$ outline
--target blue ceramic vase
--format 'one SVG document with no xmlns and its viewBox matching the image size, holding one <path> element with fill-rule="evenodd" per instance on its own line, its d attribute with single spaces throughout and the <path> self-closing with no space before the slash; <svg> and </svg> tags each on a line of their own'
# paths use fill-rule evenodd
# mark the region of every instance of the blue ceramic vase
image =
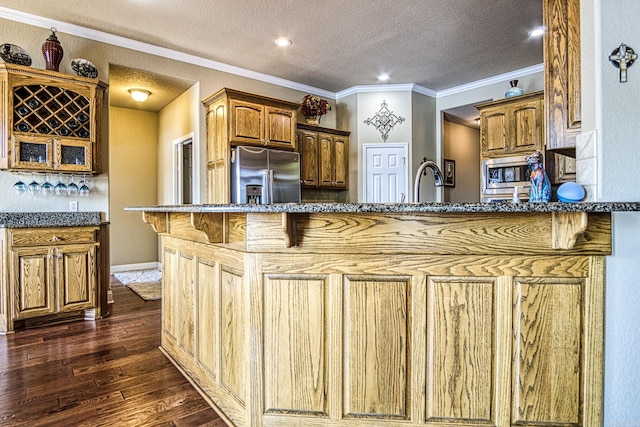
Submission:
<svg viewBox="0 0 640 427">
<path fill-rule="evenodd" d="M 524 93 L 523 89 L 522 89 L 517 86 L 518 82 L 518 80 L 513 80 L 509 82 L 511 86 L 511 88 L 505 93 L 505 97 L 508 98 L 521 95 Z"/>
</svg>

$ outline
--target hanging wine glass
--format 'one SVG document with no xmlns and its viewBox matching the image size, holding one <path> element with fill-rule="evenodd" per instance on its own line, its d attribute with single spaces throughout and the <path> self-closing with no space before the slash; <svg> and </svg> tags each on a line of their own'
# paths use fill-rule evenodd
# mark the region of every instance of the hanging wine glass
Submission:
<svg viewBox="0 0 640 427">
<path fill-rule="evenodd" d="M 67 190 L 69 195 L 74 195 L 78 194 L 79 188 L 78 190 L 78 186 L 74 183 L 74 177 L 72 174 L 70 178 L 70 182 L 67 186 Z"/>
<path fill-rule="evenodd" d="M 62 174 L 59 174 L 59 178 L 58 182 L 55 186 L 54 188 L 55 194 L 59 196 L 68 194 L 67 187 L 62 180 Z"/>
<path fill-rule="evenodd" d="M 41 187 L 41 191 L 42 195 L 50 195 L 54 193 L 54 187 L 49 181 L 49 176 L 48 172 L 45 176 L 45 181 L 42 185 Z"/>
<path fill-rule="evenodd" d="M 83 175 L 82 182 L 81 180 L 81 185 L 79 189 L 79 195 L 83 197 L 85 197 L 89 195 L 90 190 L 87 183 L 86 179 L 86 175 Z"/>
<path fill-rule="evenodd" d="M 35 174 L 36 173 L 32 173 L 32 182 L 28 185 L 28 189 L 29 193 L 33 195 L 39 192 L 40 190 L 40 184 L 36 181 Z"/>
<path fill-rule="evenodd" d="M 23 182 L 21 178 L 21 174 L 19 174 L 19 178 L 17 182 L 14 185 L 14 189 L 16 193 L 16 194 L 20 195 L 25 193 L 26 191 L 27 193 L 27 185 Z"/>
</svg>

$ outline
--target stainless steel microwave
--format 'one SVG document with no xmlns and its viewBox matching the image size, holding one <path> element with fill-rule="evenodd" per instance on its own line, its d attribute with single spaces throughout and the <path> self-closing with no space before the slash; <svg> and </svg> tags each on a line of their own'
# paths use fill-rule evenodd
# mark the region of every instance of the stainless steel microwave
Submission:
<svg viewBox="0 0 640 427">
<path fill-rule="evenodd" d="M 530 184 L 530 169 L 526 163 L 525 156 L 515 156 L 513 157 L 508 157 L 483 160 L 481 168 L 481 197 L 489 197 L 499 195 L 504 197 L 507 195 L 512 195 L 514 191 L 514 187 L 519 187 L 519 193 L 528 195 Z"/>
</svg>

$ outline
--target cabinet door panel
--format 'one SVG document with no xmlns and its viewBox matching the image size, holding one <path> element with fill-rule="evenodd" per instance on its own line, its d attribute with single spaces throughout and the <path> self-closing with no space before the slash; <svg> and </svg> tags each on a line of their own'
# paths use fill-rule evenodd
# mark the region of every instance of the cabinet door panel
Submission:
<svg viewBox="0 0 640 427">
<path fill-rule="evenodd" d="M 236 100 L 232 100 L 230 104 L 231 106 L 231 143 L 237 143 L 255 145 L 264 145 L 263 106 Z"/>
<path fill-rule="evenodd" d="M 334 137 L 334 185 L 339 188 L 347 188 L 348 182 L 348 140 L 343 137 Z"/>
<path fill-rule="evenodd" d="M 407 403 L 409 382 L 408 375 L 410 360 L 408 352 L 408 343 L 410 324 L 408 315 L 409 281 L 402 278 L 368 277 L 349 276 L 345 278 L 344 325 L 344 350 L 345 354 L 344 379 L 344 415 L 350 418 L 374 416 L 379 419 L 408 419 Z"/>
<path fill-rule="evenodd" d="M 507 120 L 506 111 L 502 109 L 495 111 L 488 111 L 481 116 L 482 125 L 481 123 L 482 132 L 481 136 L 482 152 L 483 157 L 489 157 L 495 153 L 499 154 L 503 153 L 508 145 L 508 136 L 506 132 L 507 128 Z"/>
<path fill-rule="evenodd" d="M 226 108 L 223 101 L 220 101 L 209 108 L 207 115 L 207 163 L 217 162 L 224 160 L 227 149 L 227 125 Z"/>
<path fill-rule="evenodd" d="M 14 318 L 21 319 L 51 314 L 55 313 L 56 309 L 55 304 L 54 273 L 53 256 L 52 251 L 46 248 L 36 248 L 32 249 L 23 249 L 11 252 L 12 262 L 12 282 L 15 294 Z"/>
<path fill-rule="evenodd" d="M 513 145 L 509 148 L 512 153 L 520 152 L 530 153 L 541 147 L 542 127 L 541 104 L 538 100 L 515 106 L 510 114 L 513 121 L 511 140 Z"/>
<path fill-rule="evenodd" d="M 329 187 L 333 186 L 334 178 L 334 172 L 333 139 L 330 135 L 319 134 L 319 161 L 320 165 L 319 182 L 319 186 L 324 187 Z"/>
<path fill-rule="evenodd" d="M 89 308 L 95 306 L 96 273 L 94 268 L 95 264 L 95 245 L 75 245 L 73 246 L 59 246 L 56 251 L 56 258 L 58 262 L 59 311 L 71 311 Z"/>
<path fill-rule="evenodd" d="M 179 307 L 179 324 L 178 343 L 189 355 L 194 355 L 195 325 L 195 261 L 193 257 L 180 252 L 178 259 L 178 273 L 180 288 L 177 293 L 179 300 L 176 302 Z"/>
<path fill-rule="evenodd" d="M 165 247 L 163 254 L 163 283 L 162 302 L 163 324 L 163 339 L 168 338 L 173 340 L 177 340 L 177 336 L 178 328 L 177 324 L 178 320 L 178 304 L 179 300 L 177 295 L 178 289 L 170 284 L 178 283 L 177 269 L 178 265 L 178 255 L 177 251 Z"/>
<path fill-rule="evenodd" d="M 427 331 L 428 359 L 433 362 L 428 365 L 427 380 L 427 418 L 460 422 L 494 421 L 496 411 L 494 406 L 495 398 L 494 392 L 495 360 L 494 350 L 495 344 L 494 291 L 497 287 L 493 279 L 482 281 L 476 278 L 431 278 L 429 282 Z"/>
<path fill-rule="evenodd" d="M 266 126 L 265 132 L 266 138 L 266 142 L 269 147 L 291 150 L 296 150 L 295 129 L 296 129 L 295 116 L 295 112 L 278 109 L 269 107 L 265 107 L 265 112 L 266 118 L 265 122 Z"/>
<path fill-rule="evenodd" d="M 219 293 L 220 284 L 219 275 L 219 271 L 215 262 L 198 259 L 198 265 L 197 288 L 197 333 L 197 360 L 200 365 L 210 372 L 214 379 L 217 379 L 217 368 L 219 349 L 219 322 L 220 316 Z"/>
<path fill-rule="evenodd" d="M 53 139 L 44 137 L 37 137 L 22 135 L 13 135 L 13 150 L 12 167 L 15 168 L 31 170 L 53 170 Z"/>
<path fill-rule="evenodd" d="M 583 347 L 581 336 L 583 326 L 581 321 L 582 317 L 583 281 L 579 279 L 550 279 L 521 279 L 516 281 L 513 292 L 514 304 L 513 320 L 514 324 L 513 360 L 512 417 L 515 423 L 543 422 L 556 425 L 576 425 L 580 420 L 580 409 L 582 405 L 580 377 L 583 370 L 581 363 Z"/>
<path fill-rule="evenodd" d="M 279 413 L 301 413 L 327 416 L 326 387 L 327 382 L 326 351 L 326 297 L 327 287 L 325 278 L 308 277 L 288 278 L 284 277 L 272 278 L 265 279 L 265 320 L 264 325 L 265 341 L 265 411 Z"/>
<path fill-rule="evenodd" d="M 318 159 L 318 134 L 311 132 L 301 131 L 299 139 L 299 148 L 301 165 L 301 184 L 305 186 L 309 186 L 313 187 L 318 185 L 319 168 Z"/>
<path fill-rule="evenodd" d="M 575 156 L 575 139 L 581 130 L 581 70 L 580 47 L 580 0 L 543 0 L 543 22 L 547 30 L 544 37 L 545 91 L 546 138 L 547 144 L 547 149 L 560 151 Z"/>
<path fill-rule="evenodd" d="M 57 140 L 54 141 L 54 169 L 67 172 L 91 172 L 93 162 L 91 146 L 91 141 Z"/>
<path fill-rule="evenodd" d="M 221 348 L 225 350 L 220 356 L 221 385 L 231 392 L 238 401 L 244 404 L 246 396 L 245 371 L 245 345 L 247 338 L 245 324 L 246 312 L 248 308 L 244 302 L 243 279 L 240 273 L 229 267 L 221 266 L 221 287 L 220 291 L 221 313 Z"/>
</svg>

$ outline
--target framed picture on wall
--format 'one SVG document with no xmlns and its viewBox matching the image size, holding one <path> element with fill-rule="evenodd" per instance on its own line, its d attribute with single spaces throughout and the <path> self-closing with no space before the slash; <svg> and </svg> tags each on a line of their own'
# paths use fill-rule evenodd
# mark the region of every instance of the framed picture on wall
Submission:
<svg viewBox="0 0 640 427">
<path fill-rule="evenodd" d="M 444 176 L 444 186 L 451 187 L 455 187 L 455 160 L 444 159 L 444 168 L 443 172 Z"/>
</svg>

